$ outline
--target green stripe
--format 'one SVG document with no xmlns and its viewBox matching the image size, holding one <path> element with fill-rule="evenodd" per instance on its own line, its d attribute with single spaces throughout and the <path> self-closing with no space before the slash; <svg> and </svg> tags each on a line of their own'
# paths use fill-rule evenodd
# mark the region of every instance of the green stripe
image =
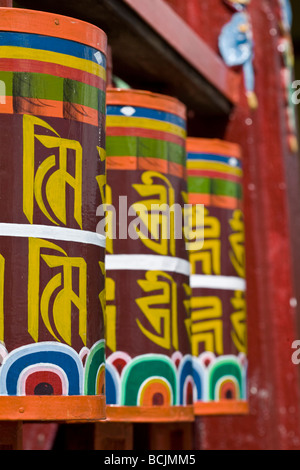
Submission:
<svg viewBox="0 0 300 470">
<path fill-rule="evenodd" d="M 190 176 L 188 179 L 188 192 L 193 193 L 205 194 L 209 194 L 219 196 L 227 196 L 239 199 L 242 199 L 242 185 L 238 183 L 220 179 L 212 178 L 201 178 L 197 176 L 195 177 Z"/>
<path fill-rule="evenodd" d="M 151 158 L 157 158 L 165 160 L 185 166 L 186 164 L 186 155 L 185 148 L 177 144 L 163 140 L 154 139 L 131 136 L 107 136 L 106 141 L 106 148 L 107 156 L 133 156 Z"/>
<path fill-rule="evenodd" d="M 69 102 L 89 107 L 98 110 L 100 106 L 100 112 L 105 113 L 105 93 L 97 88 L 77 81 L 44 74 L 21 72 L 0 72 L 0 80 L 4 81 L 6 88 L 6 95 L 18 97 L 39 99 Z"/>
<path fill-rule="evenodd" d="M 6 72 L 0 71 L 0 80 L 5 83 L 5 90 L 6 96 L 12 96 L 12 90 L 13 76 L 13 72 Z"/>
</svg>

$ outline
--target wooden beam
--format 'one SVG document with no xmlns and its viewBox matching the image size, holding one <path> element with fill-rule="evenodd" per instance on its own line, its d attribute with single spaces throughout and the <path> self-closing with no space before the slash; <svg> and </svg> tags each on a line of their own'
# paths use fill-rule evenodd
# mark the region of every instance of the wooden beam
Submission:
<svg viewBox="0 0 300 470">
<path fill-rule="evenodd" d="M 231 70 L 226 70 L 223 62 L 211 48 L 192 30 L 168 4 L 161 0 L 153 0 L 150 2 L 146 0 L 121 0 L 128 5 L 176 51 L 201 75 L 227 98 L 231 103 L 236 103 L 239 97 L 239 90 L 237 86 L 239 81 Z"/>
<path fill-rule="evenodd" d="M 155 8 L 143 0 L 86 0 L 86 2 L 70 2 L 66 0 L 46 0 L 42 3 L 35 0 L 19 0 L 15 2 L 17 7 L 36 9 L 74 17 L 94 24 L 106 32 L 112 52 L 114 74 L 122 79 L 132 87 L 171 95 L 184 102 L 189 109 L 199 115 L 225 116 L 229 114 L 237 99 L 237 91 L 240 82 L 235 73 L 228 69 L 217 54 L 213 50 L 206 46 L 205 42 L 162 0 L 155 0 Z"/>
</svg>

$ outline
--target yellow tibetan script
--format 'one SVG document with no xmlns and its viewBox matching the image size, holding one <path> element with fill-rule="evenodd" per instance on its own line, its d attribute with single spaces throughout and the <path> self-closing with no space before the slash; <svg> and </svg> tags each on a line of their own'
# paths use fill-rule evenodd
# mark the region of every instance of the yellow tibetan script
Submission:
<svg viewBox="0 0 300 470">
<path fill-rule="evenodd" d="M 243 292 L 239 291 L 235 291 L 234 296 L 231 300 L 231 303 L 234 309 L 234 311 L 230 317 L 232 328 L 231 334 L 232 340 L 238 351 L 245 353 L 247 352 L 247 338 L 246 315 L 246 300 Z"/>
<path fill-rule="evenodd" d="M 146 229 L 148 233 L 143 233 L 143 230 L 138 230 L 139 237 L 145 246 L 155 252 L 161 255 L 170 255 L 175 256 L 176 252 L 175 243 L 175 214 L 172 210 L 175 204 L 175 192 L 169 180 L 163 174 L 153 171 L 146 171 L 141 175 L 142 184 L 132 184 L 133 187 L 143 199 L 132 205 L 132 208 L 139 214 L 139 218 Z"/>
<path fill-rule="evenodd" d="M 106 308 L 104 317 L 105 321 L 106 344 L 109 349 L 113 352 L 117 351 L 116 328 L 116 318 L 117 314 L 116 310 L 116 306 L 114 303 L 116 299 L 115 295 L 116 291 L 115 281 L 110 278 L 106 278 Z"/>
<path fill-rule="evenodd" d="M 78 308 L 79 323 L 79 335 L 86 346 L 87 326 L 87 266 L 85 260 L 79 257 L 68 257 L 67 253 L 60 247 L 50 242 L 41 239 L 29 238 L 29 257 L 28 280 L 28 331 L 36 343 L 39 339 L 39 326 L 40 316 L 46 328 L 57 341 L 64 341 L 71 346 L 72 303 Z M 41 286 L 41 281 L 49 271 L 50 267 L 50 271 L 55 268 L 61 268 L 61 272 L 54 275 L 48 282 L 45 287 Z M 78 276 L 78 296 L 73 289 L 73 270 L 77 268 Z M 57 254 L 42 254 L 43 250 L 48 252 L 52 249 Z M 52 328 L 53 323 L 57 332 Z M 49 304 L 54 298 L 53 304 Z"/>
<path fill-rule="evenodd" d="M 203 342 L 205 351 L 213 352 L 219 355 L 223 355 L 223 337 L 222 302 L 218 297 L 212 296 L 205 296 L 201 297 L 191 297 L 191 334 L 192 354 L 197 357 L 201 351 L 199 349 L 199 345 Z"/>
<path fill-rule="evenodd" d="M 147 320 L 148 324 L 152 326 L 152 331 L 146 328 L 139 319 L 136 320 L 139 327 L 142 332 L 149 340 L 165 349 L 170 350 L 172 346 L 177 350 L 178 346 L 177 301 L 177 286 L 172 277 L 164 272 L 156 271 L 148 271 L 145 276 L 145 280 L 138 280 L 138 284 L 146 294 L 153 294 L 136 299 L 136 302 Z"/>
<path fill-rule="evenodd" d="M 231 218 L 229 222 L 233 232 L 229 237 L 230 244 L 232 249 L 230 253 L 230 259 L 233 266 L 238 275 L 242 278 L 245 278 L 245 232 L 244 225 L 243 214 L 241 210 L 234 211 L 232 219 Z"/>
<path fill-rule="evenodd" d="M 66 196 L 67 184 L 73 189 L 74 195 L 74 218 L 81 229 L 82 227 L 82 148 L 79 142 L 72 140 L 62 138 L 50 125 L 41 119 L 30 115 L 23 115 L 23 210 L 30 223 L 33 223 L 34 205 L 35 200 L 42 213 L 52 222 L 57 225 L 60 223 L 66 225 Z M 38 141 L 45 149 L 49 149 L 50 155 L 37 165 L 35 152 Z M 68 171 L 68 158 L 72 158 L 74 163 L 74 177 Z M 38 134 L 36 128 L 43 128 L 44 132 L 47 130 L 48 134 Z M 58 156 L 52 153 L 56 149 Z M 49 136 L 49 131 L 54 134 Z"/>
<path fill-rule="evenodd" d="M 202 247 L 199 251 L 190 251 L 191 274 L 198 274 L 202 273 L 208 275 L 221 275 L 221 225 L 219 220 L 215 217 L 210 216 L 208 209 L 204 208 L 204 219 L 203 236 L 199 238 L 204 240 Z M 198 226 L 198 233 L 200 233 L 201 228 Z M 198 264 L 202 267 L 198 269 Z"/>
</svg>

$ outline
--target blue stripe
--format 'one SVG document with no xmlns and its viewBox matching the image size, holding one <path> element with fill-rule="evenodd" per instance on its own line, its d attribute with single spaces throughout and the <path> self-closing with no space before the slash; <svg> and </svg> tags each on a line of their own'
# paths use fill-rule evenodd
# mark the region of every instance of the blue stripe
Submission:
<svg viewBox="0 0 300 470">
<path fill-rule="evenodd" d="M 55 52 L 64 54 L 98 63 L 95 54 L 101 54 L 101 61 L 100 65 L 104 67 L 106 66 L 106 60 L 103 53 L 89 46 L 69 40 L 59 38 L 27 33 L 4 32 L 0 32 L 0 46 L 11 46 L 29 48 Z"/>
<path fill-rule="evenodd" d="M 185 129 L 186 129 L 186 121 L 178 116 L 174 114 L 152 109 L 150 108 L 136 107 L 132 106 L 132 108 L 136 111 L 130 116 L 132 117 L 152 119 L 166 122 L 177 125 Z M 127 116 L 120 110 L 126 107 L 131 107 L 131 106 L 127 106 L 107 106 L 107 115 L 112 116 Z"/>
<path fill-rule="evenodd" d="M 187 153 L 187 160 L 211 161 L 214 162 L 224 163 L 232 167 L 242 168 L 242 164 L 241 160 L 233 156 L 231 157 L 220 155 L 215 154 L 195 153 Z M 230 165 L 229 161 L 231 160 L 229 159 L 233 159 L 236 161 L 236 165 Z"/>
</svg>

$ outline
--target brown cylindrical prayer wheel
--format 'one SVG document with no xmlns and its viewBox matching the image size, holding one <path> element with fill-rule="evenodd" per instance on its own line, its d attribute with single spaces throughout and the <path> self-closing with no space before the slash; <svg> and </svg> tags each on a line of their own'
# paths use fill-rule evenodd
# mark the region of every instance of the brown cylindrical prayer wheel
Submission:
<svg viewBox="0 0 300 470">
<path fill-rule="evenodd" d="M 243 173 L 241 149 L 238 145 L 218 140 L 187 138 L 187 158 L 189 203 L 193 205 L 193 213 L 190 219 L 191 228 L 197 236 L 198 242 L 189 252 L 191 267 L 191 275 L 190 284 L 192 289 L 191 304 L 191 346 L 193 358 L 195 390 L 194 399 L 195 414 L 225 414 L 246 413 L 248 409 L 246 388 L 247 366 L 246 292 L 245 269 L 245 235 L 244 226 L 242 177 Z"/>
<path fill-rule="evenodd" d="M 107 362 L 106 376 L 107 418 L 118 421 L 193 421 L 193 384 L 189 334 L 190 321 L 189 312 L 190 289 L 189 284 L 189 263 L 183 235 L 183 209 L 187 195 L 186 166 L 186 111 L 184 105 L 172 97 L 136 90 L 107 89 L 107 188 L 106 195 L 109 233 L 107 243 L 106 265 L 107 273 L 106 318 Z"/>
<path fill-rule="evenodd" d="M 96 420 L 105 418 L 105 350 L 104 339 L 105 239 L 96 233 L 96 208 L 103 202 L 105 181 L 105 120 L 106 36 L 104 32 L 90 24 L 63 16 L 27 10 L 0 8 L 0 160 L 1 164 L 0 181 L 0 341 L 0 420 Z"/>
</svg>

